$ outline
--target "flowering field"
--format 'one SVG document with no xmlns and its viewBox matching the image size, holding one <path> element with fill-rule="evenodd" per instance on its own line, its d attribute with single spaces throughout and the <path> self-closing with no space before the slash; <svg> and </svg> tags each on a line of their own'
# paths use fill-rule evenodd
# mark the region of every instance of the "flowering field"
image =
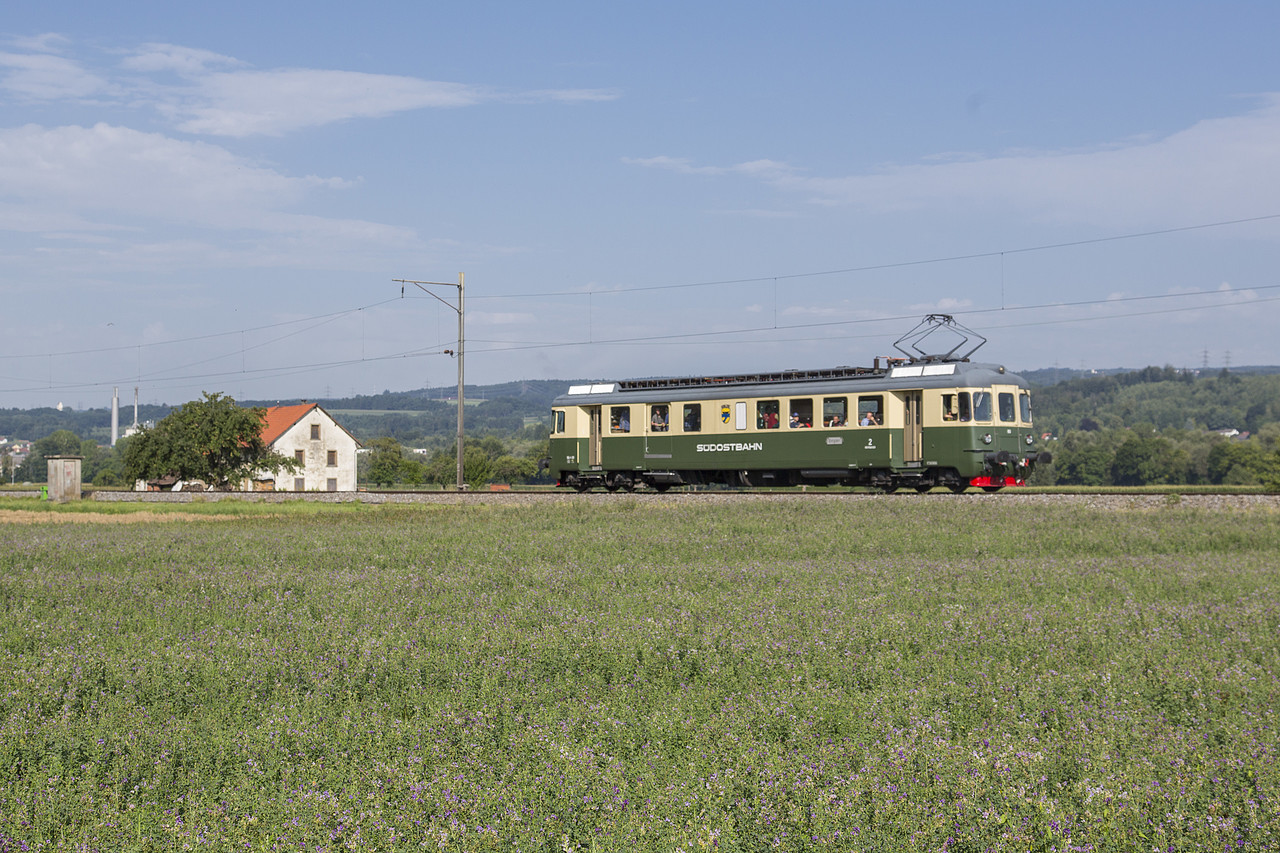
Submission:
<svg viewBox="0 0 1280 853">
<path fill-rule="evenodd" d="M 994 498 L 659 500 L 616 497 L 519 506 L 359 507 L 140 524 L 0 524 L 0 850 L 685 850 L 1214 851 L 1280 849 L 1280 517 L 1271 509 L 1209 511 L 1169 503 L 1142 510 L 1069 504 L 1026 506 Z"/>
</svg>

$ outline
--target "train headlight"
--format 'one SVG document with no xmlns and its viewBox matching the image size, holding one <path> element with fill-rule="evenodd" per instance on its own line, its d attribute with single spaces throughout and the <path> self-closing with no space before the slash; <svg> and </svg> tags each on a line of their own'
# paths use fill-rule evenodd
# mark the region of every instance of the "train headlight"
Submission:
<svg viewBox="0 0 1280 853">
<path fill-rule="evenodd" d="M 1025 443 L 1029 446 L 1033 444 L 1035 438 L 1030 434 L 1025 435 Z"/>
<path fill-rule="evenodd" d="M 993 440 L 993 437 L 991 433 L 988 433 L 983 435 L 982 439 L 985 444 L 991 444 Z"/>
</svg>

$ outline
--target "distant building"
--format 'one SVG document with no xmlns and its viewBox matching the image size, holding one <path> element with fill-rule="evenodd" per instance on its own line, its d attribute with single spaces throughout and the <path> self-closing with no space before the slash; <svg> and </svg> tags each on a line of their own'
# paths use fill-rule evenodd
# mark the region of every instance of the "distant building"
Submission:
<svg viewBox="0 0 1280 853">
<path fill-rule="evenodd" d="M 247 487 L 262 491 L 355 491 L 357 487 L 357 452 L 360 446 L 358 441 L 318 404 L 304 403 L 300 405 L 268 407 L 264 416 L 263 440 L 270 450 L 301 462 L 304 467 L 297 472 L 260 472 Z"/>
</svg>

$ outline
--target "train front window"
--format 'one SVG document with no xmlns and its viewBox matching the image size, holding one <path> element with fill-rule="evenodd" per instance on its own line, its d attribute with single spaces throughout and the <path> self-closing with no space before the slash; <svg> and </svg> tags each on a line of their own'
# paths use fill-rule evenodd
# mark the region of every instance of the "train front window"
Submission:
<svg viewBox="0 0 1280 853">
<path fill-rule="evenodd" d="M 991 392 L 987 391 L 976 391 L 972 393 L 972 399 L 973 417 L 975 421 L 989 422 L 992 418 L 992 407 Z"/>
<path fill-rule="evenodd" d="M 789 401 L 790 415 L 789 424 L 790 428 L 808 428 L 813 426 L 813 400 L 807 399 L 793 399 Z"/>
<path fill-rule="evenodd" d="M 780 423 L 779 412 L 779 400 L 762 400 L 757 402 L 757 429 L 777 429 Z"/>
<path fill-rule="evenodd" d="M 651 406 L 651 416 L 650 421 L 651 431 L 656 432 L 666 432 L 669 428 L 669 406 L 666 404 L 660 404 Z"/>
<path fill-rule="evenodd" d="M 1020 418 L 1023 423 L 1032 424 L 1032 415 L 1030 394 L 1026 392 L 1022 392 L 1019 396 L 1020 412 Z"/>
<path fill-rule="evenodd" d="M 957 397 L 963 395 L 951 394 L 942 394 L 942 418 L 945 423 L 958 420 L 958 412 Z"/>
<path fill-rule="evenodd" d="M 971 402 L 969 392 L 961 392 L 958 396 L 958 413 L 960 422 L 970 422 L 972 418 Z"/>
<path fill-rule="evenodd" d="M 1015 419 L 1015 411 L 1014 394 L 1007 392 L 1000 392 L 998 396 L 999 417 L 1002 422 L 1013 422 Z"/>
<path fill-rule="evenodd" d="M 553 411 L 553 434 L 561 434 L 565 432 L 565 411 Z"/>
<path fill-rule="evenodd" d="M 701 404 L 686 404 L 683 408 L 683 428 L 685 432 L 701 432 Z"/>
<path fill-rule="evenodd" d="M 828 397 L 823 399 L 823 425 L 830 427 L 847 426 L 847 397 Z"/>
<path fill-rule="evenodd" d="M 610 429 L 612 433 L 629 433 L 631 430 L 630 417 L 630 406 L 614 406 L 610 408 Z"/>
</svg>

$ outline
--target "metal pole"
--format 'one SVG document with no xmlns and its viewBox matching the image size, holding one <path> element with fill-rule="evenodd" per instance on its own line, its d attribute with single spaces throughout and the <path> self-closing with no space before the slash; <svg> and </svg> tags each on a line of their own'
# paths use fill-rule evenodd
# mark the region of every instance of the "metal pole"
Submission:
<svg viewBox="0 0 1280 853">
<path fill-rule="evenodd" d="M 456 308 L 440 297 L 427 289 L 424 285 L 455 286 L 451 283 L 396 279 L 392 280 L 402 284 L 402 298 L 404 291 L 403 284 L 413 284 L 426 293 L 456 311 L 458 315 L 458 342 L 456 354 L 458 362 L 457 413 L 457 453 L 456 488 L 460 491 L 465 490 L 464 471 L 464 359 L 465 337 L 465 313 L 464 274 L 460 272 L 458 278 L 458 303 Z M 446 354 L 451 350 L 444 350 Z"/>
<path fill-rule="evenodd" d="M 458 311 L 458 349 L 457 353 L 458 367 L 457 411 L 457 482 L 456 486 L 459 491 L 463 490 L 465 486 L 464 479 L 464 353 L 465 349 L 464 342 L 465 335 L 464 326 L 464 275 L 460 271 L 458 285 L 459 294 Z"/>
</svg>

